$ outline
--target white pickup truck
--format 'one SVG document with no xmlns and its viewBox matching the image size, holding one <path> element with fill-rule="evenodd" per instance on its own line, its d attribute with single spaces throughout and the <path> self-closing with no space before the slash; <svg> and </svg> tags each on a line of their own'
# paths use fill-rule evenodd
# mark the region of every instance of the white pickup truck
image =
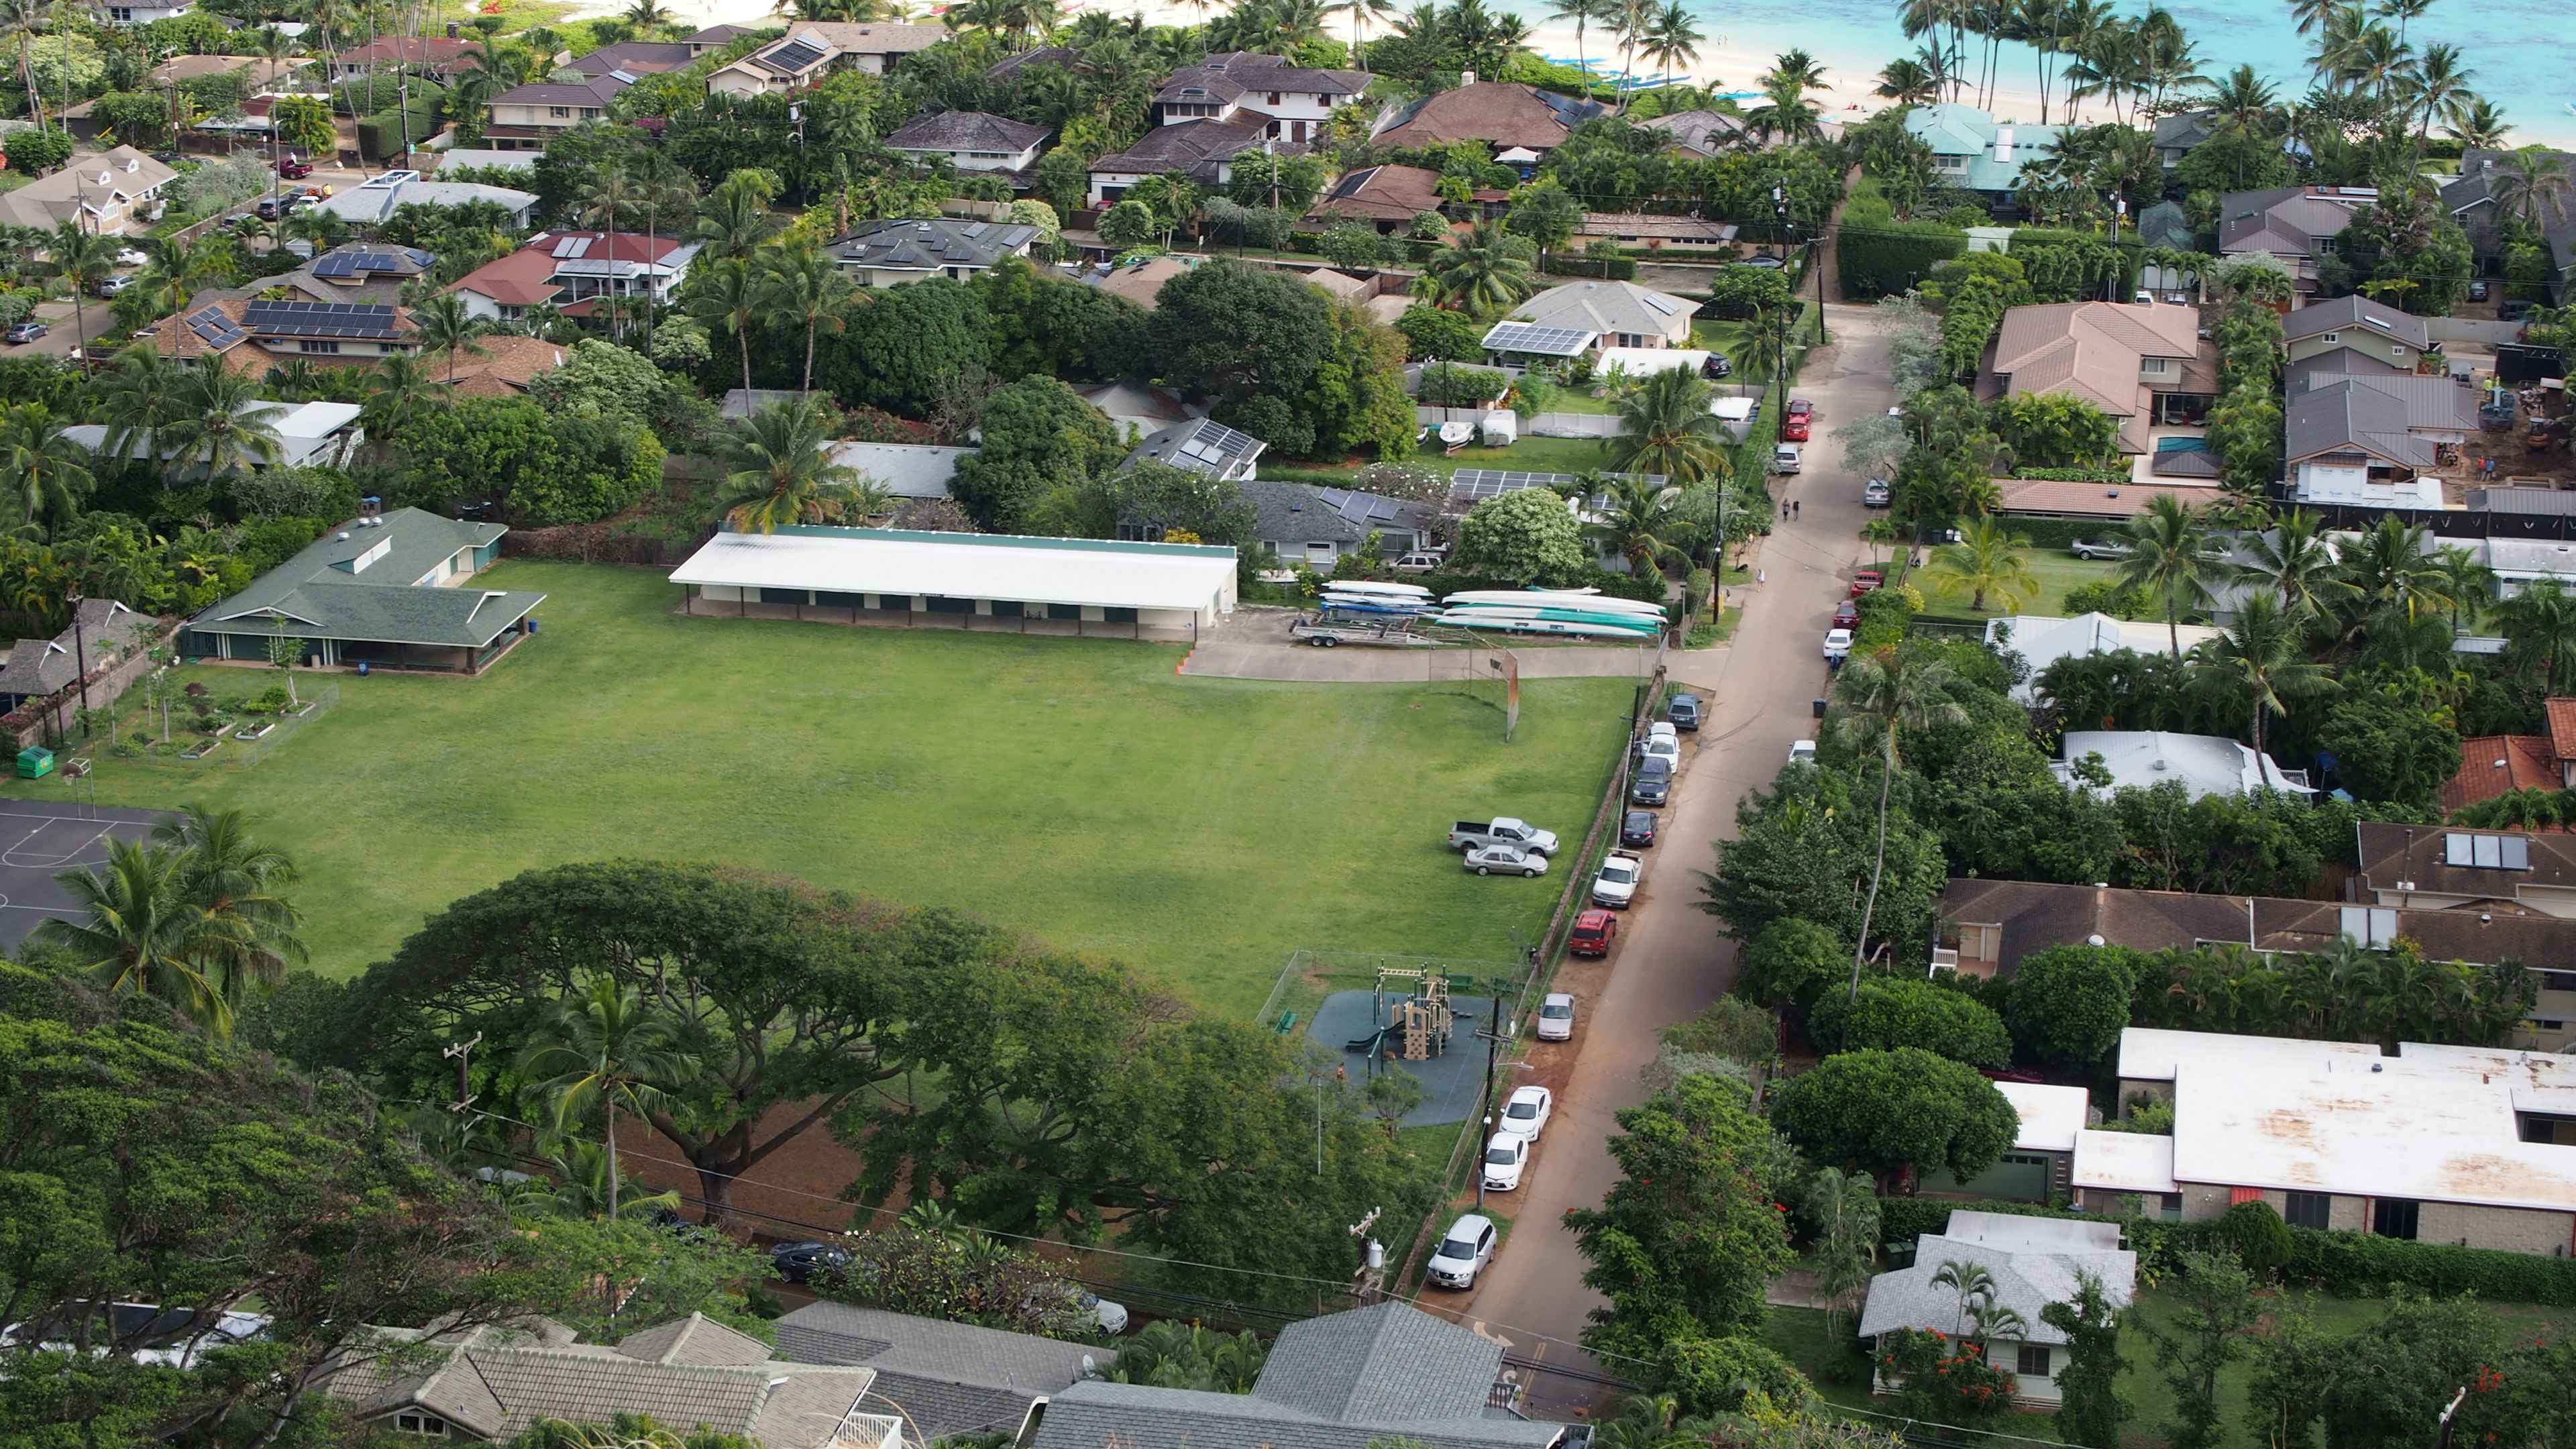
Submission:
<svg viewBox="0 0 2576 1449">
<path fill-rule="evenodd" d="M 1507 817 L 1497 817 L 1488 822 L 1456 821 L 1448 836 L 1448 843 L 1452 848 L 1468 849 L 1491 844 L 1508 844 L 1551 857 L 1560 845 L 1554 833 L 1531 826 L 1520 820 Z"/>
<path fill-rule="evenodd" d="M 1644 870 L 1644 858 L 1636 852 L 1614 849 L 1607 855 L 1592 887 L 1591 900 L 1594 905 L 1624 910 L 1632 903 Z"/>
</svg>

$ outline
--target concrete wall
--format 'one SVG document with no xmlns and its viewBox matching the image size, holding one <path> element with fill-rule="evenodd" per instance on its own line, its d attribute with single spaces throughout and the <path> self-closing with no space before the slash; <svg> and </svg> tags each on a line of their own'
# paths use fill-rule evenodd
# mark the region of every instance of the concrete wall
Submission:
<svg viewBox="0 0 2576 1449">
<path fill-rule="evenodd" d="M 2432 317 L 2425 319 L 2429 337 L 2436 342 L 2468 341 L 2492 345 L 2517 342 L 2522 334 L 2524 323 L 2470 318 Z"/>
<path fill-rule="evenodd" d="M 2576 1213 L 2424 1202 L 2419 1209 L 2418 1240 L 2548 1256 L 2566 1256 L 2576 1238 Z"/>
</svg>

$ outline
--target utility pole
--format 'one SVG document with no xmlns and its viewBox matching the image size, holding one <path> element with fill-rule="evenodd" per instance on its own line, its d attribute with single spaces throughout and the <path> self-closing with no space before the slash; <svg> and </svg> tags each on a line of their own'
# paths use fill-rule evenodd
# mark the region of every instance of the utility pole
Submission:
<svg viewBox="0 0 2576 1449">
<path fill-rule="evenodd" d="M 1354 1276 L 1352 1294 L 1358 1305 L 1363 1306 L 1375 1301 L 1381 1291 L 1386 1259 L 1384 1245 L 1367 1232 L 1379 1220 L 1383 1209 L 1374 1207 L 1363 1218 L 1348 1229 L 1349 1235 L 1363 1240 L 1359 1265 Z"/>
<path fill-rule="evenodd" d="M 87 717 L 90 706 L 86 688 L 85 648 L 80 609 L 84 597 L 76 590 L 66 591 L 65 599 L 71 610 L 75 645 L 76 678 L 82 710 L 85 736 L 93 732 Z"/>
<path fill-rule="evenodd" d="M 461 1113 L 470 1107 L 477 1098 L 470 1085 L 470 1055 L 483 1041 L 483 1033 L 478 1031 L 472 1039 L 444 1047 L 442 1057 L 458 1062 L 459 1078 L 459 1099 L 448 1106 L 451 1113 Z"/>
<path fill-rule="evenodd" d="M 1482 1130 L 1493 1125 L 1492 1098 L 1499 1046 L 1513 1037 L 1510 1023 L 1503 1013 L 1503 998 L 1499 991 L 1492 999 L 1488 1027 L 1474 1034 L 1488 1045 L 1488 1059 L 1480 1133 L 1480 1139 L 1484 1134 Z M 1485 1193 L 1480 1150 L 1479 1157 L 1477 1204 L 1480 1210 L 1484 1205 Z"/>
</svg>

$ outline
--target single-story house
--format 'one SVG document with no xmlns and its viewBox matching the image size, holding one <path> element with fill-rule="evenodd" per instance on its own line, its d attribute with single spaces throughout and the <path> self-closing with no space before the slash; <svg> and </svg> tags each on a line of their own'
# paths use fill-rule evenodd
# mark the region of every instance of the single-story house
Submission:
<svg viewBox="0 0 2576 1449">
<path fill-rule="evenodd" d="M 494 560 L 505 525 L 458 521 L 408 506 L 337 529 L 247 587 L 189 619 L 179 638 L 185 658 L 266 661 L 271 640 L 282 637 L 304 640 L 309 658 L 321 666 L 357 665 L 476 674 L 535 628 L 527 616 L 546 598 L 541 593 L 474 588 L 469 581 Z"/>
<path fill-rule="evenodd" d="M 440 1441 L 500 1442 L 515 1438 L 547 1420 L 603 1424 L 622 1414 L 645 1414 L 665 1423 L 741 1436 L 767 1449 L 905 1449 L 904 1419 L 884 1406 L 861 1407 L 876 1376 L 870 1369 L 775 1361 L 768 1345 L 693 1313 L 689 1318 L 641 1330 L 611 1346 L 582 1344 L 572 1329 L 538 1317 L 509 1326 L 483 1325 L 461 1332 L 378 1327 L 326 1368 L 325 1390 L 363 1424 Z"/>
<path fill-rule="evenodd" d="M 478 67 L 477 50 L 482 40 L 428 36 L 383 37 L 339 51 L 329 58 L 329 79 L 335 83 L 372 76 L 381 68 L 405 67 L 443 83 L 459 69 Z"/>
<path fill-rule="evenodd" d="M 1082 271 L 1078 277 L 1083 283 L 1124 298 L 1149 311 L 1158 307 L 1160 290 L 1165 283 L 1194 269 L 1198 261 L 1168 255 L 1160 255 L 1141 259 L 1124 266 L 1103 263 Z"/>
<path fill-rule="evenodd" d="M 2298 308 L 2283 319 L 2287 355 L 2286 384 L 2292 395 L 2308 389 L 2311 373 L 2412 375 L 2431 346 L 2426 320 L 2355 294 Z"/>
<path fill-rule="evenodd" d="M 942 26 L 879 22 L 798 21 L 785 36 L 714 72 L 708 79 L 709 92 L 737 95 L 782 94 L 814 86 L 835 69 L 855 69 L 868 74 L 891 75 L 904 56 L 922 51 L 951 38 L 951 32 Z"/>
<path fill-rule="evenodd" d="M 2213 484 L 2165 482 L 2103 484 L 2041 479 L 1996 479 L 2000 499 L 1995 512 L 2004 517 L 2067 519 L 2113 525 L 2143 514 L 2157 496 L 2172 496 L 2188 507 L 2196 508 L 2226 496 Z"/>
<path fill-rule="evenodd" d="M 2126 1309 L 2135 1297 L 2136 1255 L 2121 1247 L 2118 1224 L 1954 1210 L 1943 1233 L 1919 1236 L 1912 1266 L 1873 1276 L 1858 1332 L 1866 1340 L 1900 1330 L 1937 1332 L 1957 1339 L 1972 1330 L 1957 1288 L 1933 1281 L 1947 1264 L 1976 1265 L 1989 1273 L 1994 1286 L 1986 1307 L 2016 1313 L 2021 1326 L 2009 1334 L 1997 1332 L 1984 1345 L 1986 1362 L 2015 1375 L 2015 1397 L 2030 1404 L 2057 1404 L 2063 1399 L 2055 1377 L 2063 1369 L 2066 1334 L 2043 1321 L 2045 1307 L 2075 1297 L 2082 1274 L 2100 1280 L 2109 1306 Z M 1894 1393 L 1903 1386 L 1878 1380 L 1877 1392 Z"/>
<path fill-rule="evenodd" d="M 534 150 L 507 150 L 479 147 L 473 148 L 453 147 L 437 154 L 440 172 L 480 169 L 490 169 L 518 173 L 532 173 L 541 152 Z"/>
<path fill-rule="evenodd" d="M 1921 1186 L 1928 1195 L 1954 1195 L 1971 1200 L 2046 1202 L 2071 1197 L 2078 1136 L 2098 1117 L 2084 1088 L 2002 1080 L 1994 1084 L 2021 1119 L 2014 1142 L 1988 1169 L 1965 1181 L 1945 1173 L 1926 1174 Z"/>
<path fill-rule="evenodd" d="M 2576 970 L 2550 969 L 2576 956 L 2576 922 L 2504 901 L 2412 907 L 2284 898 L 2142 890 L 1993 879 L 1953 878 L 1941 896 L 1930 970 L 2010 980 L 2030 954 L 2058 946 L 2097 942 L 2146 952 L 2225 944 L 2261 953 L 2325 951 L 2346 938 L 2361 946 L 2382 950 L 2401 937 L 2416 943 L 2428 959 L 2491 966 L 2507 960 L 2520 960 L 2539 973 L 2539 995 L 2515 1038 L 2520 1047 L 2554 1052 L 2576 1034 Z"/>
<path fill-rule="evenodd" d="M 1512 310 L 1509 319 L 1546 329 L 1596 333 L 1601 346 L 1629 348 L 1688 347 L 1692 339 L 1693 319 L 1699 306 L 1692 299 L 1650 289 L 1629 281 L 1573 281 L 1542 291 Z"/>
<path fill-rule="evenodd" d="M 1127 190 L 1148 175 L 1172 175 L 1210 191 L 1231 183 L 1233 159 L 1245 151 L 1262 147 L 1267 123 L 1256 117 L 1233 120 L 1191 120 L 1151 128 L 1126 150 L 1094 158 L 1089 169 L 1089 206 L 1102 210 L 1123 198 Z"/>
<path fill-rule="evenodd" d="M 130 146 L 119 146 L 109 151 L 75 153 L 57 171 L 0 196 L 0 222 L 49 231 L 62 222 L 74 219 L 83 230 L 109 235 L 125 234 L 133 221 L 157 216 L 163 188 L 178 175 L 173 168 Z"/>
<path fill-rule="evenodd" d="M 454 395 L 461 397 L 508 397 L 525 395 L 536 377 L 565 363 L 564 347 L 542 338 L 509 334 L 491 334 L 480 339 L 481 353 L 465 352 L 439 359 L 434 369 L 436 377 L 451 382 Z"/>
<path fill-rule="evenodd" d="M 1047 128 L 980 112 L 944 111 L 918 117 L 887 136 L 882 143 L 885 149 L 924 165 L 944 161 L 957 172 L 1018 172 L 1033 166 L 1050 132 Z"/>
<path fill-rule="evenodd" d="M 155 621 L 114 599 L 84 598 L 76 608 L 77 627 L 68 627 L 51 639 L 17 639 L 0 670 L 0 714 L 10 713 L 29 701 L 45 698 L 76 683 L 81 676 L 123 657 L 154 633 Z"/>
<path fill-rule="evenodd" d="M 1504 1378 L 1504 1342 L 1395 1300 L 1298 1321 L 1283 1327 L 1250 1394 L 1232 1394 L 1085 1379 L 1050 1397 L 1030 1449 L 1293 1449 L 1365 1449 L 1374 1442 L 1402 1441 L 1443 1449 L 1556 1449 L 1568 1441 L 1572 1426 L 1523 1418 L 1511 1408 L 1516 1388 Z"/>
<path fill-rule="evenodd" d="M 1398 165 L 1380 165 L 1355 170 L 1344 175 L 1306 214 L 1309 221 L 1361 220 L 1374 224 L 1381 233 L 1409 227 L 1417 214 L 1440 211 L 1439 174 L 1423 168 Z"/>
<path fill-rule="evenodd" d="M 2020 615 L 1989 619 L 1984 638 L 1989 648 L 2019 654 L 2029 667 L 2027 677 L 2010 692 L 2016 701 L 2027 705 L 2034 699 L 2037 677 L 2059 659 L 2129 651 L 2140 654 L 2169 654 L 2176 642 L 2163 621 L 2122 620 L 2097 611 L 2072 617 Z M 2179 626 L 2172 631 L 2185 654 L 2225 631 L 2207 626 Z"/>
<path fill-rule="evenodd" d="M 2006 312 L 1980 373 L 1979 396 L 1987 398 L 2064 394 L 2089 403 L 2118 423 L 2120 451 L 2140 455 L 2156 447 L 2150 428 L 2199 425 L 2218 393 L 2215 344 L 2197 336 L 2200 326 L 2197 308 L 2152 304 L 2080 302 L 2014 307 Z"/>
<path fill-rule="evenodd" d="M 1709 248 L 1730 245 L 1740 232 L 1736 224 L 1691 216 L 1624 212 L 1587 212 L 1575 236 L 1579 239 L 1606 239 L 1628 246 L 1655 250 L 1667 246 Z"/>
<path fill-rule="evenodd" d="M 838 622 L 899 624 L 1187 641 L 1234 610 L 1236 596 L 1235 550 L 1229 547 L 799 525 L 767 533 L 719 532 L 671 574 L 672 581 L 690 588 L 687 610 L 694 614 L 823 619 Z"/>
<path fill-rule="evenodd" d="M 2221 199 L 2218 248 L 2223 257 L 2260 252 L 2274 257 L 2291 273 L 2297 292 L 2312 293 L 2317 287 L 2317 263 L 2360 210 L 2376 203 L 2378 192 L 2372 187 L 2290 187 L 2226 194 Z"/>
<path fill-rule="evenodd" d="M 1073 390 L 1120 427 L 1125 436 L 1141 438 L 1198 416 L 1176 391 L 1123 379 L 1079 386 Z"/>
<path fill-rule="evenodd" d="M 2185 1222 L 2214 1219 L 2239 1202 L 2264 1201 L 2294 1225 L 2560 1258 L 2576 1243 L 2576 1159 L 2560 1150 L 2576 1143 L 2576 1059 L 2560 1053 L 2403 1043 L 2389 1056 L 2375 1043 L 2338 1043 L 2131 1027 L 2123 1032 L 2117 1068 L 2122 1103 L 2142 1095 L 2172 1103 L 2173 1173 Z"/>
<path fill-rule="evenodd" d="M 834 463 L 851 468 L 902 498 L 949 498 L 949 486 L 959 460 L 976 452 L 974 448 L 896 443 L 839 441 L 826 445 Z"/>
<path fill-rule="evenodd" d="M 2074 773 L 2074 765 L 2096 755 L 2111 780 L 2102 793 L 2128 787 L 2150 788 L 2169 781 L 2181 781 L 2194 799 L 2213 794 L 2251 794 L 2263 788 L 2300 795 L 2314 794 L 2303 771 L 2285 771 L 2268 755 L 2229 738 L 2158 731 L 2067 731 L 2063 737 L 2064 760 L 2051 764 L 2052 772 L 2072 789 L 2084 784 Z"/>
<path fill-rule="evenodd" d="M 1036 227 L 1023 224 L 941 218 L 924 220 L 897 219 L 865 221 L 831 242 L 827 248 L 844 275 L 863 287 L 884 287 L 941 275 L 958 281 L 982 274 L 1007 256 L 1026 257 L 1041 234 Z"/>
<path fill-rule="evenodd" d="M 790 406 L 806 395 L 796 389 L 751 389 L 733 388 L 726 392 L 719 406 L 719 416 L 725 419 L 744 419 L 769 406 Z"/>
<path fill-rule="evenodd" d="M 477 183 L 422 180 L 417 171 L 397 170 L 379 174 L 320 203 L 323 209 L 355 226 L 374 226 L 388 219 L 403 205 L 459 206 L 478 201 L 499 205 L 508 215 L 505 224 L 510 231 L 525 230 L 538 199 L 535 193 Z"/>
<path fill-rule="evenodd" d="M 987 80 L 1006 80 L 1032 68 L 1049 67 L 1068 72 L 1075 70 L 1083 59 L 1082 52 L 1072 47 L 1059 45 L 1037 46 L 1011 55 L 986 68 L 984 75 Z"/>
<path fill-rule="evenodd" d="M 1258 457 L 1266 450 L 1267 442 L 1200 416 L 1145 436 L 1131 453 L 1126 464 L 1150 460 L 1198 472 L 1217 479 L 1244 482 L 1255 478 Z"/>
<path fill-rule="evenodd" d="M 863 1367 L 876 1375 L 860 1407 L 871 1413 L 898 1413 L 908 1421 L 908 1445 L 925 1446 L 938 1440 L 997 1434 L 1024 1441 L 1033 1417 L 1059 1392 L 1089 1376 L 1108 1352 L 1084 1344 L 854 1306 L 823 1299 L 786 1314 L 775 1324 L 779 1354 L 792 1362 Z"/>
<path fill-rule="evenodd" d="M 1656 132 L 1668 137 L 1670 148 L 1692 159 L 1713 159 L 1737 150 L 1766 149 L 1788 144 L 1787 136 L 1765 137 L 1738 115 L 1693 108 L 1635 121 L 1639 131 Z M 1823 141 L 1839 142 L 1845 130 L 1840 121 L 1819 118 L 1817 128 Z"/>
<path fill-rule="evenodd" d="M 275 433 L 279 451 L 274 465 L 287 467 L 310 466 L 344 467 L 365 438 L 358 422 L 362 407 L 353 403 L 315 401 L 298 404 L 252 401 L 237 405 L 236 415 L 265 421 Z M 74 424 L 63 429 L 64 437 L 96 453 L 104 446 L 108 427 L 101 424 Z M 131 455 L 139 458 L 144 450 L 139 440 L 130 446 Z"/>
<path fill-rule="evenodd" d="M 1390 564 L 1404 554 L 1430 549 L 1436 545 L 1442 520 L 1434 506 L 1362 492 L 1294 482 L 1246 481 L 1241 486 L 1245 498 L 1256 511 L 1255 545 L 1276 554 L 1283 563 L 1302 563 L 1327 573 L 1342 556 L 1359 554 L 1372 534 L 1378 535 L 1380 557 Z"/>
<path fill-rule="evenodd" d="M 1574 127 L 1616 111 L 1614 106 L 1540 90 L 1528 85 L 1479 80 L 1474 72 L 1466 72 L 1458 87 L 1409 103 L 1387 118 L 1372 135 L 1375 142 L 1386 147 L 1437 147 L 1460 141 L 1481 141 L 1500 151 L 1517 148 L 1542 156 L 1564 142 Z"/>
</svg>

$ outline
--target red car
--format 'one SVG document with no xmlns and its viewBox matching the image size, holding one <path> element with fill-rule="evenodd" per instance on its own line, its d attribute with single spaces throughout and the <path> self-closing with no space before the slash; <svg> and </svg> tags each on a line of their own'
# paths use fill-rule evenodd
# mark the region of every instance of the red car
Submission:
<svg viewBox="0 0 2576 1449">
<path fill-rule="evenodd" d="M 284 180 L 299 180 L 311 175 L 314 169 L 310 163 L 289 157 L 279 161 L 277 168 L 278 175 Z"/>
<path fill-rule="evenodd" d="M 1855 574 L 1851 588 L 1851 598 L 1855 599 L 1864 594 L 1880 588 L 1884 581 L 1882 572 L 1875 570 L 1861 570 Z"/>
<path fill-rule="evenodd" d="M 1812 404 L 1806 399 L 1795 399 L 1789 405 L 1781 428 L 1781 436 L 1785 441 L 1802 442 L 1809 440 L 1812 421 Z"/>
<path fill-rule="evenodd" d="M 1582 911 L 1578 916 L 1568 939 L 1569 954 L 1580 957 L 1606 957 L 1617 930 L 1617 920 L 1613 913 L 1604 909 L 1593 908 Z"/>
<path fill-rule="evenodd" d="M 1830 627 L 1856 629 L 1858 622 L 1857 602 L 1848 599 L 1839 603 L 1835 609 Z"/>
</svg>

